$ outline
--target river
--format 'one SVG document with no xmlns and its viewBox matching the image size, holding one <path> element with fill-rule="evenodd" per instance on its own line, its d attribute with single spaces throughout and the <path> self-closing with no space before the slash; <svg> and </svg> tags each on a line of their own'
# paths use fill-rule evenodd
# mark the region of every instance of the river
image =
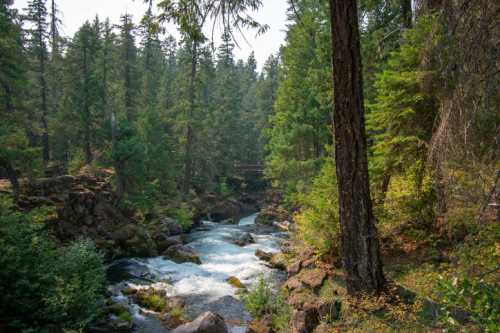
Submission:
<svg viewBox="0 0 500 333">
<path fill-rule="evenodd" d="M 255 256 L 255 251 L 259 249 L 268 252 L 279 252 L 280 242 L 286 235 L 271 229 L 258 226 L 254 223 L 257 213 L 240 220 L 238 225 L 228 225 L 204 221 L 200 227 L 187 235 L 187 244 L 196 250 L 201 260 L 201 265 L 190 263 L 176 263 L 161 256 L 147 259 L 129 259 L 131 271 L 139 267 L 140 275 L 145 277 L 157 288 L 165 288 L 168 296 L 178 296 L 183 298 L 186 303 L 185 311 L 189 317 L 193 319 L 198 315 L 208 310 L 216 312 L 223 316 L 232 332 L 244 332 L 245 324 L 251 319 L 244 309 L 242 304 L 234 298 L 238 290 L 227 282 L 228 277 L 236 277 L 246 286 L 250 287 L 254 283 L 262 276 L 269 281 L 277 281 L 282 277 L 280 272 L 270 268 Z M 132 303 L 136 332 L 147 333 L 168 332 L 159 326 L 159 322 L 145 310 Z M 246 233 L 251 233 L 256 243 L 243 246 L 234 245 L 233 240 Z M 144 282 L 137 282 L 136 278 L 121 283 L 117 290 L 123 287 L 123 283 L 136 287 L 141 283 L 144 287 Z M 129 302 L 120 292 L 116 292 L 115 300 L 123 302 Z"/>
</svg>

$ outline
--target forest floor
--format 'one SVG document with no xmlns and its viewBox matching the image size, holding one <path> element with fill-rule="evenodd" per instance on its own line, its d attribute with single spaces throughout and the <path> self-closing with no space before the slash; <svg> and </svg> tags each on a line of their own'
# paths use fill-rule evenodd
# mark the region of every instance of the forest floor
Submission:
<svg viewBox="0 0 500 333">
<path fill-rule="evenodd" d="M 331 258 L 315 258 L 314 264 L 302 264 L 301 270 L 290 274 L 290 270 L 302 253 L 310 251 L 294 240 L 292 253 L 284 255 L 288 257 L 289 279 L 284 286 L 288 302 L 292 307 L 291 322 L 293 326 L 300 327 L 299 312 L 307 312 L 311 305 L 320 313 L 320 320 L 313 332 L 446 332 L 484 332 L 484 324 L 481 329 L 475 320 L 478 316 L 478 304 L 488 304 L 484 298 L 489 297 L 484 289 L 470 281 L 469 287 L 460 284 L 464 279 L 479 280 L 492 286 L 497 286 L 500 279 L 498 260 L 500 255 L 499 230 L 498 224 L 493 220 L 466 236 L 457 238 L 457 234 L 431 232 L 414 225 L 404 224 L 390 226 L 379 226 L 387 287 L 386 291 L 381 295 L 376 297 L 369 296 L 354 299 L 347 296 L 343 274 L 338 261 Z M 317 286 L 309 287 L 306 274 L 319 269 L 326 272 L 326 280 Z M 450 288 L 456 290 L 470 307 L 462 307 L 450 306 Z M 336 305 L 338 311 L 330 317 L 321 316 L 321 304 Z M 297 288 L 296 279 L 304 283 Z M 467 289 L 476 286 L 480 289 Z M 335 261 L 336 265 L 327 264 Z"/>
</svg>

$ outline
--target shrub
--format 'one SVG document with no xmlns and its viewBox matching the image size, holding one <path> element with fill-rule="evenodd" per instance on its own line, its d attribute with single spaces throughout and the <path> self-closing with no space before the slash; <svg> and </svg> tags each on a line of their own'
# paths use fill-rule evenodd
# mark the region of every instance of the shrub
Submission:
<svg viewBox="0 0 500 333">
<path fill-rule="evenodd" d="M 148 290 L 144 290 L 140 291 L 136 294 L 136 300 L 139 305 L 150 310 L 157 312 L 161 312 L 167 309 L 168 305 L 166 299 L 162 296 L 158 294 L 152 289 Z"/>
<path fill-rule="evenodd" d="M 249 291 L 242 294 L 242 299 L 248 312 L 255 318 L 259 319 L 267 315 L 270 315 L 272 319 L 272 328 L 276 331 L 286 331 L 291 317 L 291 310 L 285 299 L 284 295 L 281 292 L 273 293 L 271 286 L 267 284 L 263 276 L 261 276 L 258 281 Z"/>
<path fill-rule="evenodd" d="M 175 209 L 173 213 L 173 217 L 180 223 L 184 231 L 188 230 L 191 226 L 193 222 L 194 214 L 190 206 L 186 203 L 182 203 L 179 207 Z"/>
<path fill-rule="evenodd" d="M 0 197 L 0 268 L 0 321 L 5 322 L 11 329 L 21 329 L 31 327 L 42 327 L 49 324 L 68 329 L 79 329 L 85 326 L 92 318 L 104 290 L 105 272 L 101 255 L 97 253 L 92 243 L 83 240 L 63 247 L 56 247 L 44 229 L 44 224 L 40 222 L 47 213 L 44 209 L 25 214 L 12 210 L 12 202 L 4 197 Z"/>
<path fill-rule="evenodd" d="M 299 213 L 294 216 L 297 223 L 298 229 L 297 235 L 309 246 L 316 250 L 319 254 L 336 253 L 338 248 L 339 219 L 338 214 L 338 198 L 336 186 L 336 180 L 335 167 L 333 162 L 329 161 L 324 164 L 320 174 L 316 177 L 310 190 L 304 194 L 299 194 L 298 199 L 301 209 Z"/>
<path fill-rule="evenodd" d="M 438 288 L 442 294 L 445 305 L 443 308 L 443 313 L 442 320 L 447 327 L 451 329 L 455 329 L 461 325 L 453 318 L 452 314 L 455 309 L 465 310 L 470 316 L 470 320 L 479 326 L 482 332 L 498 332 L 500 329 L 500 292 L 494 285 L 487 283 L 482 279 L 473 279 L 466 277 L 461 278 L 455 277 L 450 280 L 442 278 L 438 285 Z"/>
</svg>

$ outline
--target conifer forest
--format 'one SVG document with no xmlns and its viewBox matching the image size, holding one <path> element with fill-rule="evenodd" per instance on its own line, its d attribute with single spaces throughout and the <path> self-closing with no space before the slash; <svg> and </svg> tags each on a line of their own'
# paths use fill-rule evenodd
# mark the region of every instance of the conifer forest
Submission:
<svg viewBox="0 0 500 333">
<path fill-rule="evenodd" d="M 500 97 L 499 92 L 500 2 L 487 0 L 133 0 L 134 10 L 120 10 L 126 0 L 89 1 L 89 10 L 112 8 L 119 20 L 97 15 L 85 18 L 71 34 L 65 27 L 73 18 L 62 9 L 77 4 L 69 0 L 0 0 L 0 333 L 314 333 L 347 332 L 500 332 Z M 283 29 L 277 32 L 263 17 L 279 22 L 278 7 L 283 17 Z M 260 38 L 283 35 L 272 51 Z M 242 58 L 240 49 L 265 50 L 267 59 L 251 51 Z"/>
</svg>

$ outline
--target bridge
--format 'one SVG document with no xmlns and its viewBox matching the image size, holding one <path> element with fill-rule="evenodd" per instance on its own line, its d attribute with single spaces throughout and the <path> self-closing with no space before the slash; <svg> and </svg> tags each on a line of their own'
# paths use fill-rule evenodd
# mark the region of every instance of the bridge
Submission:
<svg viewBox="0 0 500 333">
<path fill-rule="evenodd" d="M 262 174 L 264 171 L 264 165 L 260 164 L 244 164 L 236 163 L 234 167 L 235 167 L 235 170 L 239 173 L 257 173 Z"/>
</svg>

